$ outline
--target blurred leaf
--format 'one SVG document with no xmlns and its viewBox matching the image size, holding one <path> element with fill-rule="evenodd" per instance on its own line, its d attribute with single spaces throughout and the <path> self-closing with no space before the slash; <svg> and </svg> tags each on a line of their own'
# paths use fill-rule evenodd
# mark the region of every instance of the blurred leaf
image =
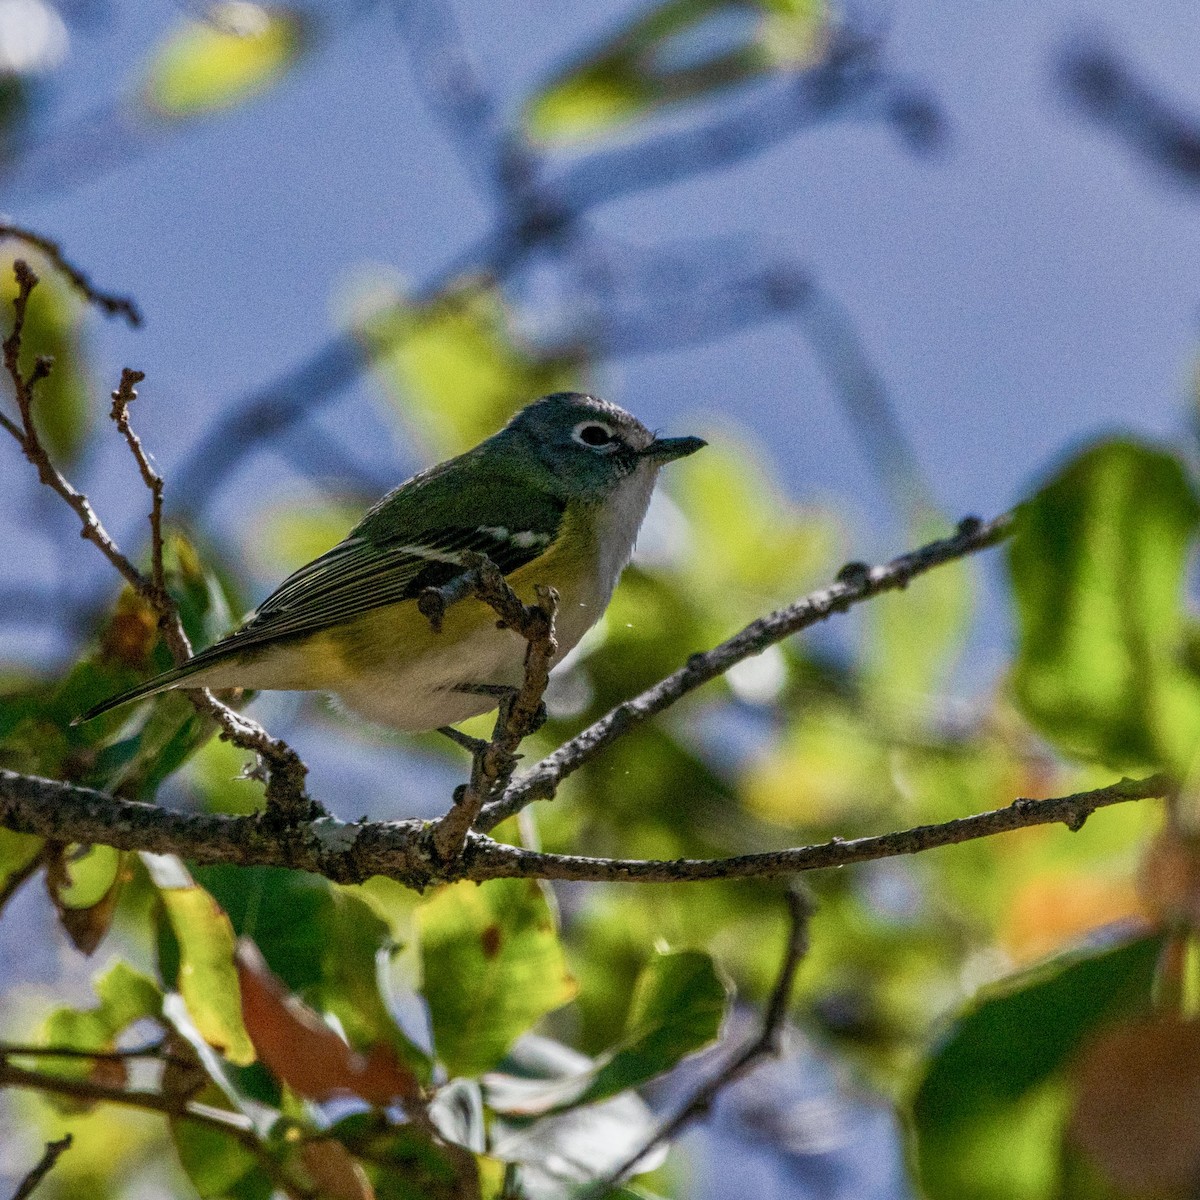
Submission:
<svg viewBox="0 0 1200 1200">
<path fill-rule="evenodd" d="M 143 855 L 160 895 L 179 949 L 178 986 L 191 1017 L 205 1041 L 235 1065 L 247 1065 L 255 1060 L 255 1050 L 244 1025 L 237 971 L 234 964 L 234 934 L 229 918 L 209 893 L 196 885 L 178 860 L 152 855 Z"/>
<path fill-rule="evenodd" d="M 1004 948 L 1016 964 L 1031 963 L 1079 943 L 1089 934 L 1107 925 L 1142 918 L 1146 915 L 1134 885 L 1125 874 L 1109 877 L 1077 870 L 1058 869 L 1039 873 L 1018 887 L 1007 904 L 1000 937 Z"/>
<path fill-rule="evenodd" d="M 1020 510 L 1017 533 L 1008 552 L 1020 637 L 1014 677 L 1015 693 L 1026 717 L 1061 750 L 1075 757 L 1097 759 L 1117 769 L 1165 765 L 1182 773 L 1191 763 L 1200 734 L 1200 680 L 1183 667 L 1185 620 L 1182 598 L 1187 559 L 1200 517 L 1200 506 L 1178 458 L 1133 442 L 1099 444 L 1078 456 Z"/>
<path fill-rule="evenodd" d="M 122 961 L 117 961 L 106 971 L 95 978 L 93 985 L 99 1004 L 90 1010 L 58 1009 L 47 1018 L 42 1035 L 46 1045 L 71 1047 L 82 1050 L 110 1051 L 116 1048 L 116 1039 L 128 1027 L 141 1019 L 159 1016 L 163 996 L 157 984 Z M 57 1058 L 43 1060 L 38 1066 L 42 1071 L 70 1078 L 85 1078 L 92 1074 L 97 1064 L 84 1059 Z M 103 1064 L 111 1072 L 114 1067 L 119 1078 L 107 1080 L 115 1084 L 123 1083 L 124 1070 L 122 1064 Z"/>
<path fill-rule="evenodd" d="M 429 1117 L 442 1138 L 481 1154 L 487 1145 L 486 1117 L 481 1086 L 475 1079 L 453 1078 L 439 1088 L 428 1108 Z"/>
<path fill-rule="evenodd" d="M 331 1200 L 375 1200 L 375 1193 L 361 1165 L 355 1162 L 341 1143 L 331 1138 L 322 1138 L 301 1142 L 298 1153 L 306 1171 L 316 1186 L 320 1195 Z"/>
<path fill-rule="evenodd" d="M 188 118 L 229 107 L 260 93 L 279 80 L 295 62 L 304 48 L 304 23 L 299 13 L 288 9 L 270 8 L 243 0 L 229 0 L 211 6 L 207 21 L 188 21 L 158 47 L 148 67 L 143 92 L 146 105 L 158 115 L 172 119 Z"/>
<path fill-rule="evenodd" d="M 19 145 L 18 139 L 29 108 L 29 99 L 27 82 L 14 73 L 6 73 L 0 77 L 0 165 L 7 167 L 12 158 L 14 149 Z"/>
<path fill-rule="evenodd" d="M 573 1075 L 555 1075 L 549 1085 L 519 1087 L 511 1080 L 506 1093 L 495 1077 L 489 1077 L 490 1097 L 512 1116 L 529 1116 L 597 1102 L 639 1087 L 676 1066 L 685 1057 L 712 1043 L 718 1036 L 727 1009 L 728 989 L 709 955 L 700 951 L 657 952 L 643 969 L 636 982 L 624 1033 L 619 1043 L 596 1062 L 582 1058 L 583 1068 Z"/>
<path fill-rule="evenodd" d="M 930 1200 L 1022 1200 L 1044 1197 L 1057 1169 L 1061 1133 L 1070 1102 L 1063 1073 L 1080 1046 L 1102 1026 L 1148 1011 L 1163 938 L 1149 937 L 1097 953 L 1067 957 L 987 991 L 955 1022 L 930 1058 L 913 1101 L 912 1113 L 921 1181 Z"/>
<path fill-rule="evenodd" d="M 930 714 L 962 650 L 970 623 L 973 605 L 972 566 L 960 560 L 945 565 L 912 581 L 904 590 L 881 595 L 866 607 L 866 637 L 862 652 L 862 685 L 873 712 L 886 720 L 887 726 L 903 733 L 918 725 Z M 922 510 L 910 523 L 910 541 L 917 546 L 948 534 L 947 523 L 936 513 Z"/>
<path fill-rule="evenodd" d="M 364 1056 L 353 1049 L 313 1010 L 289 992 L 271 972 L 254 943 L 244 937 L 238 944 L 236 959 L 244 1025 L 262 1062 L 283 1082 L 305 1098 L 323 1101 L 351 1093 L 383 1108 L 398 1098 L 411 1098 L 419 1095 L 420 1087 L 412 1072 L 400 1063 L 391 1047 L 379 1042 Z"/>
<path fill-rule="evenodd" d="M 212 1127 L 188 1121 L 171 1121 L 172 1136 L 181 1165 L 201 1200 L 268 1200 L 276 1194 L 270 1178 L 260 1167 L 256 1156 L 232 1136 Z"/>
<path fill-rule="evenodd" d="M 736 430 L 723 429 L 704 451 L 673 466 L 666 481 L 687 525 L 671 532 L 678 567 L 687 578 L 690 599 L 714 610 L 709 619 L 714 636 L 726 636 L 734 620 L 751 620 L 770 607 L 801 594 L 827 572 L 843 539 L 834 515 L 818 508 L 797 506 L 767 469 L 768 452 L 740 441 Z"/>
<path fill-rule="evenodd" d="M 775 70 L 794 70 L 811 65 L 824 50 L 827 10 L 823 0 L 673 0 L 638 18 L 585 61 L 569 69 L 535 96 L 526 107 L 525 123 L 532 138 L 546 144 L 564 144 L 607 133 L 619 126 L 651 115 L 666 106 L 701 98 Z"/>
<path fill-rule="evenodd" d="M 375 1113 L 356 1113 L 338 1121 L 327 1131 L 353 1153 L 362 1157 L 366 1171 L 375 1189 L 377 1200 L 462 1200 L 480 1195 L 480 1167 L 475 1156 L 453 1144 L 435 1144 L 427 1134 L 412 1123 L 394 1126 Z"/>
<path fill-rule="evenodd" d="M 15 833 L 6 829 L 0 829 L 0 894 L 4 893 L 14 878 L 22 874 L 41 853 L 45 844 L 43 839 L 30 835 Z"/>
<path fill-rule="evenodd" d="M 83 303 L 59 276 L 55 268 L 24 247 L 16 254 L 6 247 L 0 253 L 0 304 L 7 314 L 18 291 L 11 266 L 17 257 L 27 259 L 40 281 L 29 298 L 22 341 L 21 369 L 28 374 L 37 358 L 45 355 L 55 360 L 50 375 L 36 386 L 33 411 L 35 425 L 52 458 L 62 467 L 74 462 L 85 444 L 92 422 L 85 349 L 82 337 Z"/>
<path fill-rule="evenodd" d="M 367 504 L 336 501 L 315 497 L 300 507 L 292 505 L 274 507 L 255 515 L 244 539 L 247 556 L 260 573 L 282 577 L 320 556 L 345 537 L 362 516 Z"/>
<path fill-rule="evenodd" d="M 492 1153 L 507 1162 L 522 1164 L 517 1183 L 540 1200 L 565 1199 L 579 1195 L 578 1185 L 607 1176 L 649 1141 L 658 1126 L 658 1119 L 636 1092 L 625 1092 L 616 1097 L 529 1120 L 521 1115 L 544 1112 L 566 1088 L 589 1076 L 594 1065 L 586 1056 L 548 1038 L 528 1035 L 520 1039 L 502 1065 L 509 1074 L 489 1074 L 484 1081 L 488 1103 L 500 1114 L 493 1122 Z M 641 1171 L 657 1169 L 667 1155 L 665 1146 L 642 1159 Z M 612 1195 L 623 1196 L 631 1194 L 622 1189 Z"/>
<path fill-rule="evenodd" d="M 184 695 L 169 692 L 141 710 L 121 709 L 77 726 L 71 720 L 92 705 L 171 665 L 172 658 L 157 635 L 157 620 L 144 601 L 127 587 L 118 594 L 112 614 L 102 625 L 96 643 L 61 680 L 33 686 L 6 699 L 0 710 L 0 766 L 91 786 L 132 799 L 150 799 L 160 783 L 211 737 L 216 727 L 206 718 L 200 718 Z M 176 597 L 187 632 L 195 644 L 206 644 L 229 628 L 229 606 L 217 575 L 205 567 L 196 548 L 181 533 L 167 533 L 164 560 L 169 588 Z"/>
<path fill-rule="evenodd" d="M 894 805 L 895 791 L 888 764 L 889 750 L 863 715 L 847 704 L 813 702 L 800 712 L 780 740 L 750 762 L 742 778 L 740 792 L 747 809 L 764 820 L 792 828 L 821 828 L 849 815 L 861 820 L 873 811 Z"/>
<path fill-rule="evenodd" d="M 493 433 L 533 397 L 570 388 L 577 383 L 577 365 L 568 358 L 540 359 L 515 339 L 502 298 L 493 286 L 476 282 L 457 287 L 425 305 L 398 307 L 394 295 L 374 304 L 356 323 L 358 333 L 371 351 L 375 368 L 406 422 L 417 428 L 432 456 L 438 460 L 463 451 Z"/>
<path fill-rule="evenodd" d="M 1200 1160 L 1200 1023 L 1164 1014 L 1104 1030 L 1088 1045 L 1077 1066 L 1075 1078 L 1078 1092 L 1070 1124 L 1070 1137 L 1122 1194 L 1184 1197 L 1195 1194 Z"/>
<path fill-rule="evenodd" d="M 576 986 L 567 972 L 547 891 L 537 881 L 512 879 L 450 885 L 437 890 L 417 910 L 424 980 L 423 991 L 428 1002 L 437 1054 L 452 1074 L 474 1076 L 494 1066 L 517 1038 L 545 1014 L 571 1000 Z"/>
<path fill-rule="evenodd" d="M 576 1103 L 590 1103 L 640 1086 L 673 1067 L 684 1058 L 717 1039 L 728 1005 L 728 987 L 719 975 L 711 956 L 701 951 L 689 950 L 654 954 L 637 980 L 623 1040 L 602 1062 L 586 1090 L 579 1097 Z"/>
</svg>

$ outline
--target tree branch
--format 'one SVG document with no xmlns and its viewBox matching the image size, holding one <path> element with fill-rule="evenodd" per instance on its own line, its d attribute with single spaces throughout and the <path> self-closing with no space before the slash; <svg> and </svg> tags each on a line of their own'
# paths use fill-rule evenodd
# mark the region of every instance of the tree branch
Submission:
<svg viewBox="0 0 1200 1200">
<path fill-rule="evenodd" d="M 869 567 L 860 563 L 847 564 L 839 574 L 838 581 L 746 626 L 743 630 L 711 650 L 691 656 L 686 665 L 636 697 L 622 703 L 518 778 L 502 798 L 486 806 L 475 826 L 484 833 L 535 800 L 552 798 L 561 782 L 616 739 L 667 708 L 698 687 L 727 672 L 731 667 L 797 632 L 876 595 L 907 586 L 912 579 L 936 567 L 992 546 L 1011 534 L 1012 516 L 1004 515 L 987 522 L 966 518 L 953 536 L 931 542 L 884 565 Z"/>
<path fill-rule="evenodd" d="M 53 463 L 34 424 L 33 409 L 37 384 L 49 375 L 53 362 L 40 357 L 27 376 L 19 365 L 29 298 L 40 280 L 23 260 L 17 259 L 13 268 L 19 291 L 13 301 L 13 325 L 3 344 L 3 361 L 14 390 L 20 420 L 16 423 L 0 411 L 0 425 L 12 435 L 37 471 L 41 482 L 59 495 L 79 517 L 82 537 L 95 545 L 134 590 L 157 614 L 159 628 L 177 664 L 190 658 L 191 646 L 174 601 L 166 589 L 162 555 L 162 479 L 152 468 L 140 441 L 129 424 L 128 406 L 136 397 L 135 385 L 145 376 L 126 367 L 113 397 L 111 415 L 126 440 L 151 495 L 152 575 L 148 578 L 127 557 L 101 523 L 87 496 L 74 488 Z M 309 819 L 324 812 L 305 794 L 304 781 L 308 769 L 286 742 L 271 737 L 260 725 L 218 701 L 205 689 L 188 689 L 187 695 L 198 711 L 210 717 L 230 742 L 257 754 L 266 766 L 266 798 L 268 811 L 277 824 Z"/>
<path fill-rule="evenodd" d="M 788 934 L 780 969 L 763 1015 L 759 1031 L 714 1075 L 695 1090 L 673 1116 L 661 1125 L 649 1140 L 600 1182 L 585 1193 L 586 1200 L 598 1200 L 620 1184 L 649 1153 L 678 1136 L 692 1122 L 705 1117 L 721 1092 L 755 1069 L 763 1058 L 777 1057 L 780 1052 L 783 1030 L 789 1010 L 795 975 L 808 950 L 809 940 L 809 922 L 814 906 L 810 896 L 793 884 L 785 892 L 789 921 Z"/>
<path fill-rule="evenodd" d="M 12 1200 L 27 1200 L 39 1184 L 53 1168 L 61 1156 L 73 1143 L 73 1136 L 69 1132 L 59 1140 L 46 1143 L 42 1158 L 24 1178 L 13 1195 Z"/>
<path fill-rule="evenodd" d="M 1105 787 L 1051 799 L 1018 799 L 1006 808 L 886 834 L 710 860 L 652 860 L 600 858 L 529 851 L 471 832 L 458 858 L 441 861 L 432 842 L 430 824 L 420 821 L 346 823 L 329 816 L 277 829 L 257 816 L 186 813 L 117 798 L 94 790 L 0 769 L 0 826 L 62 842 L 110 845 L 119 849 L 173 853 L 197 863 L 280 866 L 309 871 L 340 883 L 359 883 L 374 875 L 386 875 L 418 890 L 440 881 L 530 878 L 603 882 L 670 883 L 753 877 L 773 877 L 920 852 L 1036 825 L 1061 823 L 1076 831 L 1100 807 L 1172 795 L 1176 786 L 1165 776 L 1121 780 Z"/>
<path fill-rule="evenodd" d="M 442 862 L 458 856 L 485 803 L 502 794 L 513 776 L 519 744 L 544 721 L 542 699 L 549 681 L 550 666 L 558 648 L 554 630 L 559 595 L 552 587 L 536 586 L 537 604 L 525 606 L 495 563 L 482 554 L 465 553 L 462 557 L 466 572 L 440 589 L 426 589 L 417 604 L 437 630 L 448 604 L 463 597 L 463 587 L 490 606 L 501 619 L 498 624 L 512 629 L 527 640 L 522 686 L 501 700 L 492 739 L 473 748 L 470 782 L 455 793 L 455 804 L 432 829 L 432 842 Z"/>
<path fill-rule="evenodd" d="M 76 290 L 89 302 L 100 308 L 109 316 L 122 315 L 130 325 L 135 327 L 141 324 L 142 317 L 134 301 L 130 298 L 102 291 L 94 286 L 87 275 L 65 258 L 58 243 L 24 227 L 0 221 L 0 241 L 13 238 L 33 247 L 50 259 Z"/>
<path fill-rule="evenodd" d="M 252 1154 L 277 1187 L 294 1200 L 315 1200 L 315 1193 L 295 1182 L 259 1138 L 249 1120 L 238 1114 L 172 1097 L 159 1092 L 110 1086 L 89 1080 L 49 1075 L 16 1067 L 0 1056 L 0 1088 L 15 1087 L 92 1103 L 110 1103 L 161 1114 L 172 1119 L 187 1121 L 214 1129 L 236 1141 Z"/>
</svg>

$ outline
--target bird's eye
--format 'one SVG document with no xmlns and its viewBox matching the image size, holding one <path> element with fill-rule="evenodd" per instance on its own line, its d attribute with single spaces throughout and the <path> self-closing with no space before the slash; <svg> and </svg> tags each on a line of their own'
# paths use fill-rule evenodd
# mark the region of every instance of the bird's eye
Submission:
<svg viewBox="0 0 1200 1200">
<path fill-rule="evenodd" d="M 573 439 L 583 445 L 596 449 L 608 447 L 614 444 L 614 434 L 612 429 L 605 425 L 597 422 L 583 422 L 576 426 L 572 432 Z"/>
</svg>

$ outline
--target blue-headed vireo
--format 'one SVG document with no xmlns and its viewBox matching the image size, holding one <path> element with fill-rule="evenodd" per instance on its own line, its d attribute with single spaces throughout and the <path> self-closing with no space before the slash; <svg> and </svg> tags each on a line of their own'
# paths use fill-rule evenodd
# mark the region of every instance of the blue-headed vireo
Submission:
<svg viewBox="0 0 1200 1200">
<path fill-rule="evenodd" d="M 81 720 L 173 687 L 316 690 L 333 693 L 349 709 L 377 724 L 404 731 L 427 731 L 451 725 L 496 707 L 500 693 L 521 684 L 526 642 L 513 630 L 497 628 L 496 612 L 472 596 L 449 607 L 438 629 L 417 609 L 424 588 L 441 586 L 463 573 L 463 551 L 483 552 L 499 566 L 518 595 L 529 604 L 537 584 L 551 585 L 560 593 L 556 631 L 560 659 L 603 614 L 620 574 L 629 560 L 661 465 L 705 446 L 699 437 L 656 438 L 641 422 L 618 406 L 589 395 L 560 393 L 541 398 L 517 413 L 507 426 L 466 453 L 419 473 L 380 500 L 342 542 L 293 574 L 233 632 L 184 663 L 91 709 Z"/>
</svg>

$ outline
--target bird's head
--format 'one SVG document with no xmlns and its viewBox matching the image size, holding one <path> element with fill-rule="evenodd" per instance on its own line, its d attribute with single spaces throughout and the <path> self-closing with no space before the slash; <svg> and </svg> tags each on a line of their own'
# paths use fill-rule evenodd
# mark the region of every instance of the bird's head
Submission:
<svg viewBox="0 0 1200 1200">
<path fill-rule="evenodd" d="M 500 436 L 521 447 L 522 452 L 559 485 L 554 489 L 570 499 L 599 500 L 611 492 L 626 477 L 643 467 L 654 470 L 669 461 L 692 454 L 707 444 L 698 437 L 661 438 L 654 435 L 634 416 L 614 404 L 584 393 L 555 393 L 535 401 L 516 414 Z"/>
</svg>

